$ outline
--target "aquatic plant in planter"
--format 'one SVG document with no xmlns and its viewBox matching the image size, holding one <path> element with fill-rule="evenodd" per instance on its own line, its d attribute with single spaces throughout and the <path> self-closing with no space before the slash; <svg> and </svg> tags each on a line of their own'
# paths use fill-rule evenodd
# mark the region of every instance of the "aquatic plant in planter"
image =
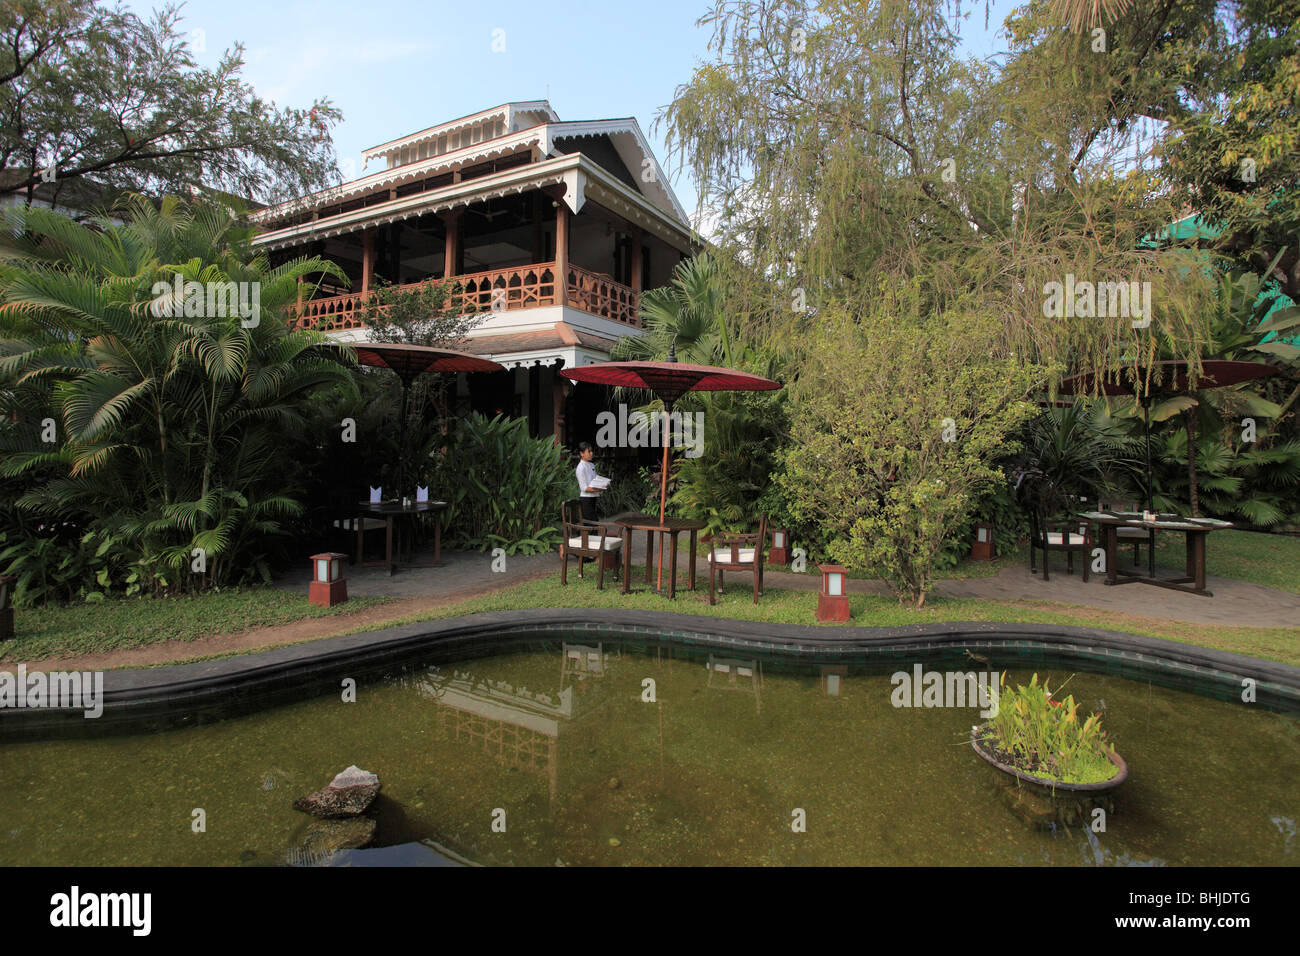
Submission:
<svg viewBox="0 0 1300 956">
<path fill-rule="evenodd" d="M 1055 700 L 1045 678 L 1040 685 L 1036 672 L 1028 685 L 1005 688 L 1005 673 L 997 713 L 985 724 L 972 730 L 972 746 L 985 759 L 1029 782 L 1070 789 L 1108 789 L 1122 783 L 1128 769 L 1108 740 L 1099 715 L 1094 713 L 1080 721 L 1078 714 L 1080 706 L 1070 694 L 1062 701 Z"/>
<path fill-rule="evenodd" d="M 1004 673 L 996 714 L 986 724 L 971 728 L 971 743 L 976 752 L 996 769 L 994 780 L 1003 802 L 1025 822 L 1040 828 L 1096 824 L 1115 808 L 1111 795 L 1127 777 L 1127 766 L 1110 744 L 1097 713 L 1079 721 L 1079 706 L 1070 695 L 1058 702 L 1045 680 L 1040 684 L 1035 673 L 1029 685 L 1006 689 Z"/>
</svg>

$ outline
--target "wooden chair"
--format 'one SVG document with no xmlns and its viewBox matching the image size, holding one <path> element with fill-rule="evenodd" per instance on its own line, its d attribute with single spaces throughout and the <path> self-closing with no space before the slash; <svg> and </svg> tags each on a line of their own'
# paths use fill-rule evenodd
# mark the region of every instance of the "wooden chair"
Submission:
<svg viewBox="0 0 1300 956">
<path fill-rule="evenodd" d="M 717 591 L 721 591 L 724 584 L 724 571 L 747 571 L 753 573 L 753 603 L 757 604 L 762 588 L 763 570 L 767 531 L 767 516 L 763 515 L 760 519 L 758 532 L 753 534 L 719 533 L 708 540 L 709 551 L 708 556 L 710 584 L 709 595 L 709 605 L 715 605 L 715 574 Z"/>
<path fill-rule="evenodd" d="M 615 535 L 609 533 L 610 529 L 603 524 L 584 521 L 581 516 L 580 505 L 576 498 L 563 502 L 561 515 L 563 536 L 560 547 L 561 565 L 561 585 L 567 585 L 567 561 L 571 555 L 579 558 L 579 576 L 583 577 L 584 559 L 591 558 L 596 561 L 598 572 L 598 589 L 603 589 L 603 576 L 605 568 L 605 555 L 618 554 L 624 541 L 621 534 Z"/>
<path fill-rule="evenodd" d="M 1035 562 L 1035 549 L 1043 551 L 1043 581 L 1050 580 L 1048 557 L 1050 551 L 1064 551 L 1067 555 L 1067 573 L 1073 574 L 1073 553 L 1077 551 L 1083 554 L 1082 581 L 1088 583 L 1091 554 L 1094 544 L 1090 523 L 1082 518 L 1043 520 L 1036 513 L 1031 512 L 1032 531 L 1030 545 L 1030 559 L 1031 573 L 1037 573 Z"/>
<path fill-rule="evenodd" d="M 1117 547 L 1129 543 L 1133 545 L 1134 566 L 1139 565 L 1141 560 L 1141 545 L 1150 543 L 1151 537 L 1149 530 L 1139 528 L 1118 527 L 1116 531 L 1117 539 Z M 1101 511 L 1134 513 L 1142 510 L 1135 500 L 1104 499 L 1099 501 L 1098 506 Z"/>
</svg>

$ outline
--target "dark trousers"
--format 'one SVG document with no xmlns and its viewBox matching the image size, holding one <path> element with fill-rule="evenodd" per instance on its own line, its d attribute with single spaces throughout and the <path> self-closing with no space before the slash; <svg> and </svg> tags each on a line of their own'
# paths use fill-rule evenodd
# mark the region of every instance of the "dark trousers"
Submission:
<svg viewBox="0 0 1300 956">
<path fill-rule="evenodd" d="M 582 517 L 584 521 L 595 522 L 597 519 L 596 497 L 580 497 L 579 501 Z"/>
</svg>

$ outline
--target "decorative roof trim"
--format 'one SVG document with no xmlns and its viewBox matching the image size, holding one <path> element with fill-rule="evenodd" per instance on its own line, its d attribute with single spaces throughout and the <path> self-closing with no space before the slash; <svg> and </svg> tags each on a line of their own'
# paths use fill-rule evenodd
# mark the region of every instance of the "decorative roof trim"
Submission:
<svg viewBox="0 0 1300 956">
<path fill-rule="evenodd" d="M 646 229 L 670 245 L 689 254 L 691 250 L 691 234 L 687 225 L 666 219 L 664 212 L 650 200 L 630 188 L 580 152 L 461 183 L 341 214 L 326 220 L 318 220 L 267 232 L 253 239 L 253 246 L 280 249 L 454 208 L 550 185 L 566 184 L 566 205 L 572 206 L 578 197 L 569 195 L 568 181 L 582 179 L 582 197 L 593 199 Z"/>
<path fill-rule="evenodd" d="M 362 151 L 363 163 L 371 159 L 384 156 L 388 153 L 449 133 L 481 123 L 495 115 L 503 119 L 509 128 L 515 113 L 540 112 L 547 114 L 549 122 L 560 122 L 559 117 L 546 100 L 508 102 L 483 111 L 458 118 L 369 148 Z"/>
<path fill-rule="evenodd" d="M 653 180 L 645 185 L 656 187 L 663 200 L 680 221 L 687 222 L 688 218 L 642 132 L 634 116 L 617 119 L 577 121 L 555 124 L 549 128 L 546 145 L 550 148 L 555 138 L 608 135 L 627 134 L 633 138 L 636 148 L 641 154 L 641 161 L 629 164 L 629 172 L 635 177 L 640 177 L 644 159 L 651 160 L 654 176 Z M 614 146 L 626 164 L 628 159 L 625 149 L 619 149 L 619 143 L 615 141 Z"/>
<path fill-rule="evenodd" d="M 385 188 L 394 188 L 450 169 L 467 167 L 495 158 L 520 152 L 522 147 L 537 146 L 545 157 L 553 156 L 555 139 L 608 136 L 632 175 L 640 176 L 645 158 L 650 160 L 654 174 L 652 181 L 643 183 L 647 192 L 658 195 L 651 201 L 686 224 L 688 218 L 643 135 L 634 116 L 622 119 L 557 122 L 537 125 L 436 156 L 388 168 L 350 182 L 256 211 L 248 216 L 251 222 L 262 224 Z M 630 135 L 634 149 L 628 150 L 629 144 L 619 139 Z"/>
<path fill-rule="evenodd" d="M 520 151 L 521 146 L 535 145 L 542 149 L 544 143 L 543 126 L 537 126 L 506 136 L 430 158 L 384 170 L 338 186 L 260 210 L 249 215 L 249 221 L 256 223 L 267 222 L 386 187 L 392 188 L 433 175 L 446 168 L 469 166 L 504 155 L 512 155 Z"/>
</svg>

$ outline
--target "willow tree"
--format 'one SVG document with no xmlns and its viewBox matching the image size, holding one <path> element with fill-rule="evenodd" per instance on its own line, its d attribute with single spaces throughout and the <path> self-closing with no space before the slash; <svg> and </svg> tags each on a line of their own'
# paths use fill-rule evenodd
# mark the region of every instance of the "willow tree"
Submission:
<svg viewBox="0 0 1300 956">
<path fill-rule="evenodd" d="M 1157 144 L 1144 118 L 1179 95 L 1179 78 L 1151 68 L 1215 4 L 1210 0 L 1163 4 L 1159 15 L 1132 6 L 1099 33 L 1069 28 L 1054 6 L 1034 3 L 1016 13 L 1005 63 L 983 62 L 960 55 L 960 5 L 946 0 L 833 0 L 827 3 L 793 2 L 720 3 L 700 22 L 713 28 L 714 59 L 699 66 L 660 118 L 674 152 L 698 181 L 701 209 L 716 220 L 715 240 L 747 271 L 756 302 L 768 294 L 776 306 L 755 321 L 760 331 L 788 341 L 802 333 L 818 308 L 841 305 L 865 313 L 882 281 L 918 280 L 932 312 L 958 301 L 981 301 L 1002 326 L 1002 349 L 1051 365 L 1103 365 L 1154 353 L 1153 325 L 1193 358 L 1205 340 L 1202 305 L 1211 293 L 1210 278 L 1191 253 L 1144 241 L 1182 214 L 1175 197 L 1156 188 L 1153 152 Z M 1133 285 L 1150 294 L 1146 315 L 1117 299 Z M 1053 282 L 1081 297 L 1058 311 L 1050 303 Z"/>
</svg>

